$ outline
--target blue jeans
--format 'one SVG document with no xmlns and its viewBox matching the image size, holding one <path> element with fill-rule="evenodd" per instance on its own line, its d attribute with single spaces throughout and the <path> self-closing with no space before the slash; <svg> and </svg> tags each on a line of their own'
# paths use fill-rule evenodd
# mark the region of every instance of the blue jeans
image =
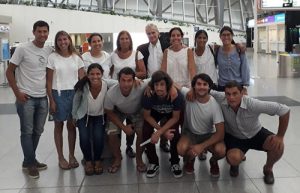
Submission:
<svg viewBox="0 0 300 193">
<path fill-rule="evenodd" d="M 104 143 L 105 126 L 104 125 L 104 116 L 88 116 L 86 115 L 81 119 L 77 121 L 77 127 L 79 128 L 80 146 L 81 149 L 83 154 L 86 161 L 99 161 L 101 157 L 103 149 Z"/>
<path fill-rule="evenodd" d="M 18 115 L 20 119 L 21 140 L 21 144 L 24 156 L 23 166 L 31 166 L 35 164 L 35 153 L 40 137 L 44 130 L 44 127 L 48 112 L 48 101 L 47 97 L 39 97 L 41 98 L 30 97 L 25 103 L 21 103 L 16 100 L 16 106 Z"/>
</svg>

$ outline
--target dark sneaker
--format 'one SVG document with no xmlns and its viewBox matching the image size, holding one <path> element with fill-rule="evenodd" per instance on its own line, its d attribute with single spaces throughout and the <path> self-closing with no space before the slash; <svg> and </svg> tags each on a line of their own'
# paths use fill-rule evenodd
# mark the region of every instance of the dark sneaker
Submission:
<svg viewBox="0 0 300 193">
<path fill-rule="evenodd" d="M 198 157 L 199 160 L 202 161 L 206 160 L 207 158 L 207 152 L 202 152 Z"/>
<path fill-rule="evenodd" d="M 210 162 L 210 172 L 212 177 L 216 177 L 216 178 L 220 176 L 219 166 L 218 165 L 218 161 L 215 160 L 211 158 L 209 162 Z"/>
<path fill-rule="evenodd" d="M 265 170 L 265 166 L 263 171 L 264 175 L 264 182 L 267 184 L 274 184 L 274 180 L 275 182 L 274 177 L 274 176 L 272 171 L 269 171 Z"/>
<path fill-rule="evenodd" d="M 43 163 L 40 163 L 40 162 L 36 160 L 36 161 L 35 165 L 38 170 L 43 170 L 47 169 L 47 165 Z M 22 167 L 22 169 L 26 170 L 26 169 L 30 168 L 29 167 L 23 164 Z"/>
<path fill-rule="evenodd" d="M 174 177 L 177 178 L 179 178 L 183 176 L 183 172 L 182 171 L 179 164 L 173 164 L 171 167 L 171 172 L 172 172 Z"/>
<path fill-rule="evenodd" d="M 160 147 L 163 151 L 167 153 L 170 152 L 170 147 L 168 143 L 166 142 L 164 143 L 160 143 Z"/>
<path fill-rule="evenodd" d="M 146 175 L 148 178 L 152 178 L 156 176 L 159 172 L 159 165 L 155 164 L 149 164 L 146 174 Z"/>
<path fill-rule="evenodd" d="M 235 177 L 237 177 L 239 174 L 239 166 L 230 166 L 230 176 Z"/>
<path fill-rule="evenodd" d="M 185 173 L 188 174 L 193 174 L 194 172 L 194 165 L 195 159 L 192 160 L 188 161 L 187 161 L 184 166 Z"/>
<path fill-rule="evenodd" d="M 136 154 L 133 149 L 129 146 L 126 148 L 126 155 L 127 153 L 128 157 L 133 158 L 137 155 Z"/>
<path fill-rule="evenodd" d="M 34 179 L 39 178 L 39 172 L 36 166 L 31 166 L 29 167 L 28 168 L 28 173 L 29 177 L 33 178 Z"/>
</svg>

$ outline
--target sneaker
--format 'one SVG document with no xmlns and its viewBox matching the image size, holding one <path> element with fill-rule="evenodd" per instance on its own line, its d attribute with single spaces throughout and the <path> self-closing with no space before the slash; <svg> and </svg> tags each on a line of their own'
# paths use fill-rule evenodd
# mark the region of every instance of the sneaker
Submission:
<svg viewBox="0 0 300 193">
<path fill-rule="evenodd" d="M 171 172 L 172 172 L 174 177 L 177 178 L 179 178 L 183 176 L 183 174 L 179 164 L 173 164 L 171 167 Z"/>
<path fill-rule="evenodd" d="M 199 160 L 202 161 L 206 160 L 207 158 L 207 152 L 202 152 L 198 157 Z"/>
<path fill-rule="evenodd" d="M 194 172 L 194 165 L 195 159 L 194 159 L 190 161 L 188 161 L 185 163 L 184 168 L 186 174 L 193 174 Z"/>
<path fill-rule="evenodd" d="M 38 171 L 43 170 L 47 169 L 47 165 L 43 163 L 40 163 L 40 162 L 36 160 L 35 167 L 36 165 L 37 170 L 40 170 Z M 22 167 L 23 170 L 25 170 L 29 168 L 29 167 L 23 164 Z"/>
<path fill-rule="evenodd" d="M 212 177 L 216 177 L 216 178 L 220 176 L 219 166 L 218 165 L 218 161 L 215 160 L 211 158 L 209 161 L 210 165 L 210 172 Z"/>
<path fill-rule="evenodd" d="M 148 178 L 152 178 L 156 176 L 159 172 L 159 165 L 155 164 L 149 164 L 146 174 L 146 175 Z"/>
<path fill-rule="evenodd" d="M 270 171 L 265 170 L 265 166 L 263 170 L 264 176 L 264 182 L 267 184 L 274 184 L 274 180 L 275 182 L 273 172 L 272 170 Z"/>
<path fill-rule="evenodd" d="M 126 155 L 127 153 L 128 157 L 133 158 L 137 155 L 136 154 L 132 148 L 133 147 L 128 146 L 126 149 Z"/>
<path fill-rule="evenodd" d="M 28 173 L 29 177 L 33 178 L 34 179 L 40 178 L 39 177 L 39 172 L 36 166 L 32 166 L 28 167 Z"/>
<path fill-rule="evenodd" d="M 235 177 L 237 177 L 239 174 L 239 166 L 230 166 L 230 176 Z"/>
</svg>

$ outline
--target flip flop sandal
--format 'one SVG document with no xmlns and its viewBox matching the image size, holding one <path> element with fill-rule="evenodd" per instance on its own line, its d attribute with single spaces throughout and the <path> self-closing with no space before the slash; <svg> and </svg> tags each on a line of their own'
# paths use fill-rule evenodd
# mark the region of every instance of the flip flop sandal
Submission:
<svg viewBox="0 0 300 193">
<path fill-rule="evenodd" d="M 109 173 L 116 173 L 119 169 L 121 165 L 113 165 L 109 167 L 108 170 Z"/>
</svg>

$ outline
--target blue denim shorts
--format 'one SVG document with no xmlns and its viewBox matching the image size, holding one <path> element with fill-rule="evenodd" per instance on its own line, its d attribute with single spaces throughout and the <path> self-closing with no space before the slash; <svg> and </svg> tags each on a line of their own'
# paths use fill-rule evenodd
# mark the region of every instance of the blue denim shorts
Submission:
<svg viewBox="0 0 300 193">
<path fill-rule="evenodd" d="M 55 122 L 56 121 L 64 121 L 68 120 L 72 118 L 72 107 L 73 99 L 75 92 L 74 90 L 61 90 L 59 95 L 57 90 L 52 90 L 52 94 L 55 102 L 56 104 L 56 111 L 53 116 Z"/>
</svg>

